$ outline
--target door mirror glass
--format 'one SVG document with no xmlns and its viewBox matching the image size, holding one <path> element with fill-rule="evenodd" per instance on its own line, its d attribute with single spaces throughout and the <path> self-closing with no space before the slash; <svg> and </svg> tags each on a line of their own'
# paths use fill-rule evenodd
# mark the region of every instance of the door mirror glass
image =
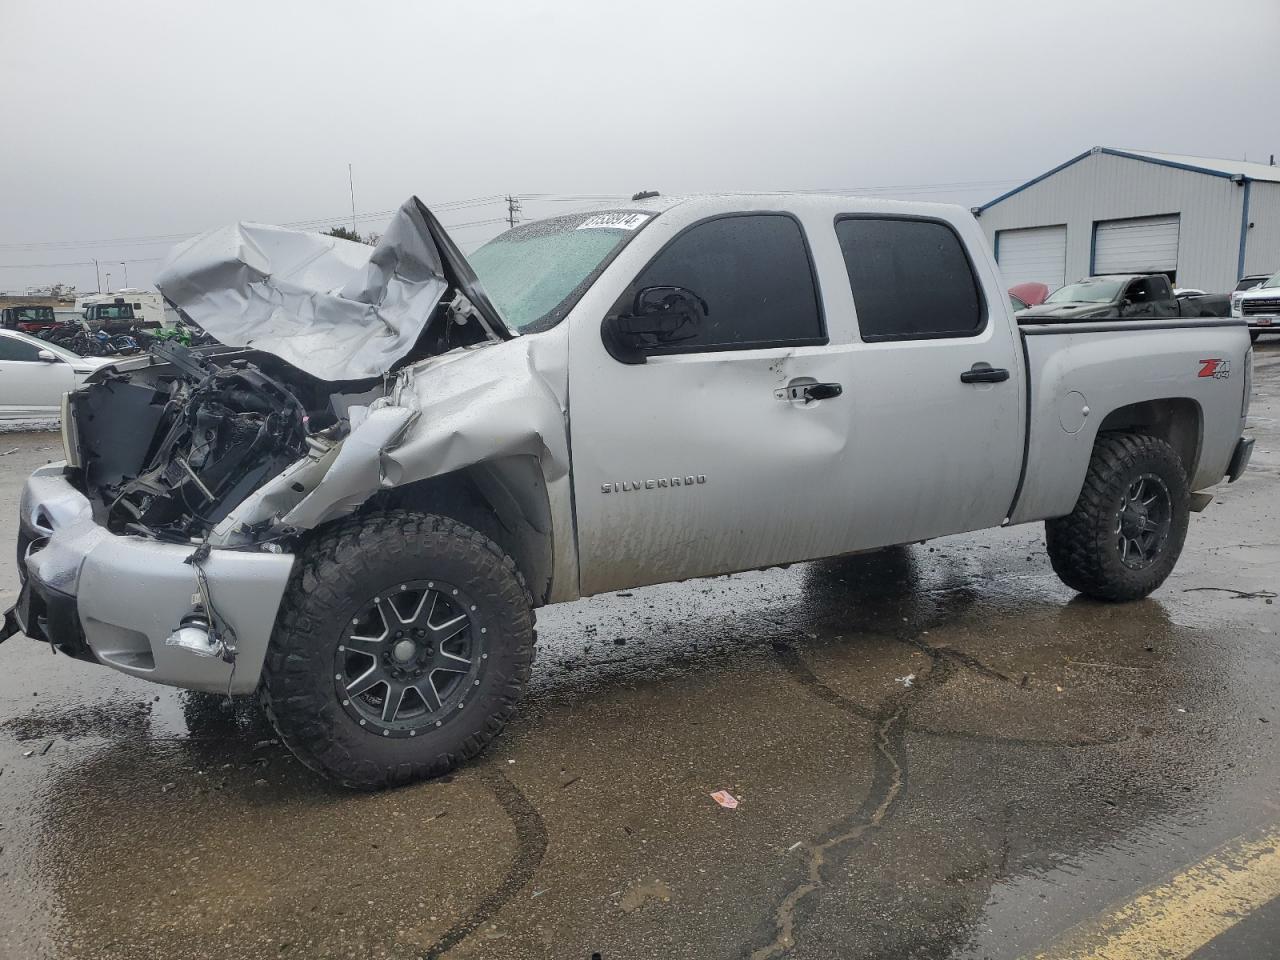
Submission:
<svg viewBox="0 0 1280 960">
<path fill-rule="evenodd" d="M 615 358 L 625 363 L 643 363 L 647 349 L 674 345 L 697 336 L 699 324 L 710 313 L 706 301 L 692 290 L 678 286 L 665 285 L 645 287 L 637 292 L 631 304 L 629 312 L 606 317 L 602 326 L 602 335 L 606 346 Z"/>
</svg>

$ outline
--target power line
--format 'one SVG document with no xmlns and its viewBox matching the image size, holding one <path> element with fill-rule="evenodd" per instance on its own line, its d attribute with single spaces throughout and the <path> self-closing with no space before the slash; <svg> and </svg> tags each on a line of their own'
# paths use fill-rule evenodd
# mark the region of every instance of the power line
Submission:
<svg viewBox="0 0 1280 960">
<path fill-rule="evenodd" d="M 82 246 L 141 245 L 179 242 L 204 231 L 192 231 L 185 233 L 86 240 L 22 241 L 0 243 L 0 249 L 31 250 L 39 248 L 48 249 L 65 249 Z M 501 202 L 506 199 L 501 195 L 483 196 L 429 205 L 433 212 L 451 211 Z M 304 229 L 310 226 L 339 223 L 352 215 L 345 213 L 340 215 L 283 222 L 279 226 Z M 356 214 L 357 220 L 370 220 L 389 217 L 399 211 L 397 207 Z"/>
</svg>

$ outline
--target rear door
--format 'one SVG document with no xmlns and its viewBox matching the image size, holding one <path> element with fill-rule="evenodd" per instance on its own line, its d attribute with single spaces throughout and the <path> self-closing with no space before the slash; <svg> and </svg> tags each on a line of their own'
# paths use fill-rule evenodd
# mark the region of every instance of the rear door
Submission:
<svg viewBox="0 0 1280 960">
<path fill-rule="evenodd" d="M 879 214 L 839 216 L 834 227 L 850 284 L 861 344 L 854 353 L 849 400 L 852 413 L 851 456 L 845 464 L 847 499 L 844 512 L 853 520 L 846 549 L 868 548 L 1000 525 L 1011 503 L 1021 468 L 1025 395 L 1020 351 L 1003 291 L 993 270 L 977 270 L 966 248 L 981 251 L 983 240 L 975 224 L 954 225 L 941 220 Z"/>
</svg>

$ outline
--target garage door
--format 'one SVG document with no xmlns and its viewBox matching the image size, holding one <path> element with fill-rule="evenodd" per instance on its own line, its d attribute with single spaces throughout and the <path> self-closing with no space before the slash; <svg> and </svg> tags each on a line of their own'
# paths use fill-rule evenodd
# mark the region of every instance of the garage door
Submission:
<svg viewBox="0 0 1280 960">
<path fill-rule="evenodd" d="M 1108 221 L 1098 221 L 1095 225 L 1093 267 L 1094 275 L 1124 273 L 1165 272 L 1172 274 L 1177 269 L 1179 236 L 1179 216 L 1175 215 Z"/>
<path fill-rule="evenodd" d="M 1009 286 L 1025 282 L 1042 282 L 1054 291 L 1065 283 L 1066 245 L 1066 225 L 1052 226 L 998 231 L 996 235 L 997 259 L 1006 282 Z"/>
</svg>

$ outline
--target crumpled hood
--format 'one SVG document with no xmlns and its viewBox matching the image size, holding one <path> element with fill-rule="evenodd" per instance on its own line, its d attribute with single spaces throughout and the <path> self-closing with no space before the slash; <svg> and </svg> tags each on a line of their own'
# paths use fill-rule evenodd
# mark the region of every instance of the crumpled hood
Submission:
<svg viewBox="0 0 1280 960">
<path fill-rule="evenodd" d="M 413 196 L 401 206 L 376 247 L 309 232 L 243 222 L 202 234 L 174 248 L 162 266 L 155 282 L 170 304 L 225 345 L 258 349 L 278 356 L 299 369 L 324 380 L 356 380 L 380 376 L 411 351 L 452 283 L 460 284 L 483 314 L 486 330 L 497 338 L 510 337 L 486 297 L 472 295 L 478 283 L 465 261 L 422 202 Z"/>
</svg>

